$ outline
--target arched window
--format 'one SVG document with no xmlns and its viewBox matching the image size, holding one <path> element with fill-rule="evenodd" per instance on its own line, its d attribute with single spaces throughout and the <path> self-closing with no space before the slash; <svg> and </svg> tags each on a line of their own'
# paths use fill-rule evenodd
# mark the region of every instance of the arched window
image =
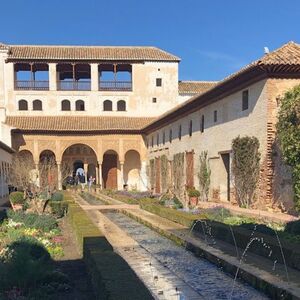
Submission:
<svg viewBox="0 0 300 300">
<path fill-rule="evenodd" d="M 70 101 L 68 100 L 63 100 L 61 103 L 61 110 L 64 111 L 70 111 L 71 109 Z"/>
<path fill-rule="evenodd" d="M 18 103 L 18 109 L 21 111 L 27 111 L 28 109 L 28 102 L 25 100 L 20 100 Z"/>
<path fill-rule="evenodd" d="M 117 111 L 126 111 L 126 102 L 123 100 L 119 100 L 117 103 Z"/>
<path fill-rule="evenodd" d="M 33 110 L 36 111 L 42 111 L 42 101 L 40 100 L 34 100 L 33 103 Z"/>
<path fill-rule="evenodd" d="M 82 100 L 77 100 L 75 103 L 75 104 L 76 111 L 84 111 L 85 109 L 84 101 Z"/>
<path fill-rule="evenodd" d="M 103 103 L 103 110 L 106 111 L 112 111 L 112 101 L 108 100 L 105 100 Z"/>
</svg>

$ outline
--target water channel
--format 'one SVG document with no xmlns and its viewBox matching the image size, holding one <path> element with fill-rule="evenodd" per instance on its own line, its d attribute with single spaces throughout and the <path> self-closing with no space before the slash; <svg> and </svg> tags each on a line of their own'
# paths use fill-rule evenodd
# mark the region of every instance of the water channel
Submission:
<svg viewBox="0 0 300 300">
<path fill-rule="evenodd" d="M 114 223 L 123 230 L 141 246 L 148 251 L 151 255 L 185 282 L 189 284 L 194 290 L 206 299 L 231 299 L 237 300 L 241 299 L 245 300 L 256 299 L 268 299 L 267 297 L 246 284 L 240 282 L 236 282 L 234 292 L 231 298 L 231 291 L 233 283 L 233 278 L 223 272 L 214 265 L 206 260 L 194 256 L 193 254 L 164 237 L 149 228 L 126 216 L 121 213 L 115 212 L 106 212 L 105 215 Z"/>
<path fill-rule="evenodd" d="M 231 276 L 225 273 L 215 265 L 202 258 L 197 257 L 186 249 L 177 245 L 170 240 L 162 236 L 153 230 L 142 224 L 119 212 L 107 210 L 109 211 L 102 211 L 106 217 L 120 228 L 129 236 L 139 244 L 139 246 L 146 250 L 155 260 L 159 261 L 162 265 L 187 284 L 197 293 L 199 294 L 199 298 L 211 300 L 252 300 L 269 299 L 267 296 L 256 290 L 247 284 L 239 281 L 235 281 L 235 287 L 232 294 L 232 288 L 234 280 Z M 99 205 L 106 204 L 101 201 L 89 198 L 85 200 L 91 205 Z M 179 300 L 189 300 L 183 296 Z"/>
</svg>

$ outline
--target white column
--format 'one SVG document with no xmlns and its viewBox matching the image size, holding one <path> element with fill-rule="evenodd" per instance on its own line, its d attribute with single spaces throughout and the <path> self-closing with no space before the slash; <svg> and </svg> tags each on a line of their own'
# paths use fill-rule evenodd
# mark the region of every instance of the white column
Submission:
<svg viewBox="0 0 300 300">
<path fill-rule="evenodd" d="M 147 163 L 146 161 L 142 161 L 141 164 L 140 176 L 139 181 L 140 181 L 139 188 L 142 191 L 146 191 L 148 190 L 148 186 L 147 169 Z"/>
<path fill-rule="evenodd" d="M 88 173 L 87 175 L 88 171 L 88 163 L 85 162 L 84 165 L 84 169 L 86 181 L 86 185 L 88 182 Z"/>
<path fill-rule="evenodd" d="M 98 91 L 99 87 L 99 81 L 98 64 L 94 63 L 92 63 L 90 64 L 91 72 L 91 91 Z"/>
<path fill-rule="evenodd" d="M 60 162 L 57 162 L 57 169 L 58 175 L 57 173 L 58 177 L 58 189 L 61 190 L 62 190 L 62 183 L 61 164 Z"/>
<path fill-rule="evenodd" d="M 99 174 L 99 182 L 101 189 L 103 189 L 102 174 L 102 162 L 99 161 L 98 163 L 99 165 L 99 170 L 98 168 Z"/>
<path fill-rule="evenodd" d="M 49 68 L 49 90 L 52 91 L 56 91 L 57 89 L 57 76 L 56 67 L 56 63 L 50 63 L 48 64 Z"/>
<path fill-rule="evenodd" d="M 124 186 L 124 162 L 122 161 L 120 161 L 120 185 L 118 189 L 121 190 L 123 190 Z"/>
<path fill-rule="evenodd" d="M 96 163 L 96 168 L 95 166 L 96 172 L 96 178 L 95 181 L 96 179 L 95 183 L 98 184 L 99 184 L 99 168 L 97 164 Z"/>
</svg>

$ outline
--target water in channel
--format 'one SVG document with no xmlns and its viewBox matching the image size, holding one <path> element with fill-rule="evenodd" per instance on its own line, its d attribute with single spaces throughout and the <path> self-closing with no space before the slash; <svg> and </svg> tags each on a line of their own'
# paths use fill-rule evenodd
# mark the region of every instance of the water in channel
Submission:
<svg viewBox="0 0 300 300">
<path fill-rule="evenodd" d="M 193 254 L 147 227 L 128 217 L 119 212 L 106 212 L 105 215 L 135 240 L 154 257 L 161 262 L 181 279 L 187 283 L 198 293 L 207 299 L 211 300 L 216 299 L 220 300 L 224 299 L 229 300 L 233 300 L 268 299 L 268 297 L 244 283 L 236 282 L 233 294 L 231 293 L 233 282 L 233 278 L 223 272 L 214 265 L 206 260 L 194 256 Z"/>
</svg>

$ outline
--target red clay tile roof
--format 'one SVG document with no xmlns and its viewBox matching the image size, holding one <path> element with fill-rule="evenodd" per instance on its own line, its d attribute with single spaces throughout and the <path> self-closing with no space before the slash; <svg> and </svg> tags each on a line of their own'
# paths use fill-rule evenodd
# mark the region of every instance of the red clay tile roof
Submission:
<svg viewBox="0 0 300 300">
<path fill-rule="evenodd" d="M 300 44 L 290 41 L 279 48 L 265 55 L 259 59 L 252 62 L 241 69 L 225 78 L 206 91 L 199 95 L 196 95 L 163 114 L 149 124 L 145 126 L 144 130 L 149 131 L 154 130 L 172 119 L 176 119 L 182 115 L 188 113 L 190 109 L 194 109 L 196 105 L 199 107 L 205 105 L 206 105 L 212 101 L 217 101 L 219 96 L 225 89 L 229 90 L 228 86 L 243 75 L 254 70 L 260 70 L 259 74 L 254 76 L 258 76 L 268 72 L 274 73 L 278 72 L 294 73 L 300 74 Z M 206 103 L 204 104 L 204 99 Z"/>
<path fill-rule="evenodd" d="M 123 46 L 56 46 L 48 45 L 50 46 L 42 45 L 9 45 L 9 59 L 14 60 L 20 59 L 41 60 L 114 60 L 121 61 L 119 60 L 138 61 L 180 61 L 180 58 L 158 48 L 154 47 Z"/>
<path fill-rule="evenodd" d="M 70 131 L 106 131 L 138 131 L 154 120 L 154 118 L 146 117 L 120 117 L 98 116 L 7 116 L 5 123 L 17 129 L 25 131 L 57 131 L 61 132 Z"/>
<path fill-rule="evenodd" d="M 200 94 L 206 91 L 211 88 L 217 84 L 217 81 L 179 81 L 178 84 L 179 90 L 179 94 Z"/>
</svg>

